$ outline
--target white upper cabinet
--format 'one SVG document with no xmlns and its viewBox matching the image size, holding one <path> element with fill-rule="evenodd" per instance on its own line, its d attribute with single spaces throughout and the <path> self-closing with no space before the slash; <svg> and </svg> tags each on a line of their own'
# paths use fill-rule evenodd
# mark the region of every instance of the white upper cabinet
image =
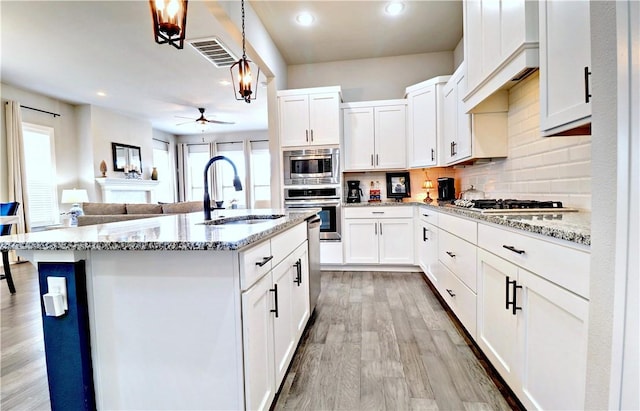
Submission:
<svg viewBox="0 0 640 411">
<path fill-rule="evenodd" d="M 443 88 L 443 119 L 442 136 L 439 150 L 440 154 L 441 165 L 451 165 L 480 158 L 498 158 L 507 156 L 507 140 L 508 136 L 507 121 L 508 100 L 503 92 L 496 93 L 474 109 L 473 114 L 466 114 L 462 98 L 466 90 L 465 71 L 465 62 L 459 66 Z"/>
<path fill-rule="evenodd" d="M 406 89 L 406 97 L 408 102 L 407 117 L 407 163 L 410 168 L 417 168 L 435 166 L 439 165 L 438 146 L 443 127 L 444 98 L 443 89 L 450 76 L 441 76 L 411 86 Z"/>
<path fill-rule="evenodd" d="M 499 89 L 509 87 L 538 67 L 538 9 L 537 2 L 521 0 L 465 0 L 463 9 L 464 21 L 464 42 L 467 79 L 467 89 L 463 97 L 465 112 L 469 112 Z"/>
<path fill-rule="evenodd" d="M 404 169 L 406 165 L 406 100 L 389 100 L 387 101 L 376 101 L 342 104 L 343 111 L 345 171 L 381 169 Z"/>
<path fill-rule="evenodd" d="M 544 135 L 590 134 L 591 105 L 590 100 L 590 69 L 591 65 L 590 42 L 590 6 L 588 1 L 539 1 L 540 19 L 540 109 L 541 129 Z"/>
<path fill-rule="evenodd" d="M 331 87 L 278 91 L 279 113 L 280 139 L 282 147 L 296 147 L 330 145 L 338 145 L 340 141 L 341 124 L 340 119 L 340 108 L 341 98 L 339 86 Z"/>
</svg>

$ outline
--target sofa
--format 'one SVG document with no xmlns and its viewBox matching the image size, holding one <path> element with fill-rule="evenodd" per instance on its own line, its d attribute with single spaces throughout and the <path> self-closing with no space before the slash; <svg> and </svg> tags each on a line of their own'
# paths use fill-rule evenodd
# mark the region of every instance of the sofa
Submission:
<svg viewBox="0 0 640 411">
<path fill-rule="evenodd" d="M 164 203 L 154 204 L 104 203 L 86 202 L 82 204 L 84 215 L 78 216 L 78 226 L 82 226 L 145 218 L 155 217 L 165 214 L 188 213 L 202 211 L 203 207 L 202 201 L 186 201 L 188 202 Z"/>
</svg>

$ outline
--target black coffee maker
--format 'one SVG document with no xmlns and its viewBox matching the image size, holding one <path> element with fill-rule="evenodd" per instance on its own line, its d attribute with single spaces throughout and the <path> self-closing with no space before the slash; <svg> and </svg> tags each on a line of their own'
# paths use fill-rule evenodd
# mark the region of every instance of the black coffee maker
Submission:
<svg viewBox="0 0 640 411">
<path fill-rule="evenodd" d="M 455 195 L 454 178 L 445 177 L 437 178 L 438 186 L 438 201 L 449 201 L 455 199 Z"/>
<path fill-rule="evenodd" d="M 347 203 L 361 203 L 361 196 L 364 194 L 360 188 L 360 181 L 356 180 L 350 180 L 352 181 L 347 181 L 348 191 L 347 199 Z"/>
</svg>

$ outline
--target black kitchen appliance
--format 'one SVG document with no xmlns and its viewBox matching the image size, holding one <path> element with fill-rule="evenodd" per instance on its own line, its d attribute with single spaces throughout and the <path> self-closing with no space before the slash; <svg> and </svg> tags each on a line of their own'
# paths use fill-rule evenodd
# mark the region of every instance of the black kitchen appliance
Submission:
<svg viewBox="0 0 640 411">
<path fill-rule="evenodd" d="M 454 178 L 445 177 L 441 177 L 437 179 L 438 183 L 438 201 L 449 201 L 455 199 L 455 195 Z"/>
<path fill-rule="evenodd" d="M 347 181 L 348 191 L 347 199 L 347 203 L 361 203 L 361 196 L 364 194 L 360 188 L 360 181 L 356 180 L 350 180 L 352 181 Z"/>
</svg>

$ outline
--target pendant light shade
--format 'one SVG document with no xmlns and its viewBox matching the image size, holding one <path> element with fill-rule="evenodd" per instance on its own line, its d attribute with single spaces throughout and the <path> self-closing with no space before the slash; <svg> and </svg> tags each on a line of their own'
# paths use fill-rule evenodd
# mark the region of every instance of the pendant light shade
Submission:
<svg viewBox="0 0 640 411">
<path fill-rule="evenodd" d="M 161 44 L 170 44 L 179 49 L 183 48 L 186 30 L 186 21 L 188 0 L 149 0 L 152 15 L 154 30 L 154 35 L 156 43 Z"/>
<path fill-rule="evenodd" d="M 241 59 L 240 59 L 230 67 L 231 76 L 236 100 L 243 100 L 248 103 L 257 98 L 257 85 L 255 88 L 255 94 L 252 90 L 252 84 L 258 84 L 260 73 L 260 69 L 254 64 L 256 68 L 253 72 L 256 73 L 255 82 L 252 78 L 252 62 L 246 57 L 245 36 L 245 19 L 244 0 L 241 1 L 242 15 L 242 42 L 243 54 Z"/>
</svg>

